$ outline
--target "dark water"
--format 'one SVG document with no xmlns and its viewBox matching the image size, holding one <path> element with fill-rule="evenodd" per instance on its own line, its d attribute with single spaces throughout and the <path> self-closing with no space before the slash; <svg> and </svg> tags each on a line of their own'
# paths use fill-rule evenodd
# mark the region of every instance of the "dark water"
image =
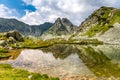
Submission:
<svg viewBox="0 0 120 80">
<path fill-rule="evenodd" d="M 100 45 L 94 46 L 90 45 L 84 46 L 86 45 L 80 46 L 82 45 L 66 45 L 58 44 L 60 45 L 55 45 L 47 48 L 43 48 L 38 50 L 26 49 L 21 52 L 17 59 L 11 61 L 7 61 L 7 63 L 8 63 L 15 67 L 19 68 L 23 68 L 31 71 L 40 73 L 47 74 L 50 76 L 56 76 L 61 78 L 59 79 L 74 80 L 80 80 L 81 77 L 85 76 L 98 80 L 98 79 L 101 80 L 119 80 L 120 78 L 120 46 L 116 45 Z"/>
</svg>

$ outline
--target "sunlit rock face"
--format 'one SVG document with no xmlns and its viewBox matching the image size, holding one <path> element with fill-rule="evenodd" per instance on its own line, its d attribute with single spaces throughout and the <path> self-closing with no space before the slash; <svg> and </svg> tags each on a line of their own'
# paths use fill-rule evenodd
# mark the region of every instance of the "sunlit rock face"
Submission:
<svg viewBox="0 0 120 80">
<path fill-rule="evenodd" d="M 113 26 L 113 28 L 112 28 L 107 31 L 102 35 L 98 37 L 98 39 L 105 42 L 105 43 L 114 44 L 120 44 L 120 35 L 119 37 L 120 31 L 120 24 L 119 23 L 115 23 Z"/>
</svg>

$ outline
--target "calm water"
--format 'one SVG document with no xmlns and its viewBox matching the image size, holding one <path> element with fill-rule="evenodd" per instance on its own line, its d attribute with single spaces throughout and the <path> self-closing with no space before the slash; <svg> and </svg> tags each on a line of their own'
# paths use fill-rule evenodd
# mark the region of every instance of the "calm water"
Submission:
<svg viewBox="0 0 120 80">
<path fill-rule="evenodd" d="M 60 77 L 60 79 L 65 79 L 70 78 L 72 80 L 78 80 L 82 77 L 85 76 L 93 78 L 97 80 L 109 79 L 116 80 L 120 78 L 120 46 L 116 45 L 100 45 L 96 46 L 88 45 L 89 46 L 82 45 L 84 46 L 76 45 L 66 45 L 58 44 L 60 45 L 55 45 L 47 48 L 37 49 L 38 50 L 27 49 L 23 50 L 17 59 L 7 61 L 7 63 L 8 63 L 15 67 L 19 68 L 23 68 L 31 71 L 40 73 L 47 74 L 50 76 Z"/>
</svg>

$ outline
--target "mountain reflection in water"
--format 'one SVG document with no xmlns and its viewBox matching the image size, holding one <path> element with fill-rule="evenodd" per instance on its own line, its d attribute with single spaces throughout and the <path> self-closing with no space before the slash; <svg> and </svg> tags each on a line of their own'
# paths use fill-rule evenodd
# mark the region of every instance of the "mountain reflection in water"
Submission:
<svg viewBox="0 0 120 80">
<path fill-rule="evenodd" d="M 114 45 L 100 45 L 96 46 L 88 45 L 89 46 L 82 45 L 84 46 L 78 45 L 70 45 L 56 44 L 58 45 L 54 45 L 47 48 L 43 48 L 39 50 L 31 50 L 27 49 L 23 50 L 17 59 L 12 61 L 8 61 L 11 65 L 15 67 L 27 69 L 31 71 L 38 72 L 45 74 L 47 74 L 51 76 L 56 76 L 62 78 L 64 78 L 70 76 L 76 76 L 89 75 L 99 77 L 105 77 L 109 78 L 109 77 L 113 76 L 117 78 L 119 78 L 120 74 L 120 46 Z"/>
</svg>

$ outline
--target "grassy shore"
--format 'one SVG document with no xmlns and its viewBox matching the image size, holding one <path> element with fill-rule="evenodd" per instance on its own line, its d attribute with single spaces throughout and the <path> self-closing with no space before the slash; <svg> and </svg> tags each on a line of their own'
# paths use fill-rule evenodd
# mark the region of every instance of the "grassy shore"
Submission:
<svg viewBox="0 0 120 80">
<path fill-rule="evenodd" d="M 25 70 L 17 69 L 11 67 L 10 65 L 6 64 L 0 64 L 0 80 L 60 80 L 57 78 L 49 77 L 45 74 L 41 75 L 41 74 L 29 72 Z"/>
<path fill-rule="evenodd" d="M 101 41 L 96 40 L 98 39 L 87 39 L 75 40 L 69 39 L 71 40 L 67 40 L 60 38 L 55 38 L 57 39 L 53 39 L 42 41 L 44 40 L 38 39 L 24 39 L 24 42 L 17 42 L 19 43 L 9 45 L 14 48 L 23 48 L 21 49 L 27 48 L 34 49 L 46 47 L 51 46 L 55 44 L 78 44 L 82 45 L 93 44 L 103 44 L 103 42 Z M 16 47 L 16 44 L 18 45 Z"/>
</svg>

